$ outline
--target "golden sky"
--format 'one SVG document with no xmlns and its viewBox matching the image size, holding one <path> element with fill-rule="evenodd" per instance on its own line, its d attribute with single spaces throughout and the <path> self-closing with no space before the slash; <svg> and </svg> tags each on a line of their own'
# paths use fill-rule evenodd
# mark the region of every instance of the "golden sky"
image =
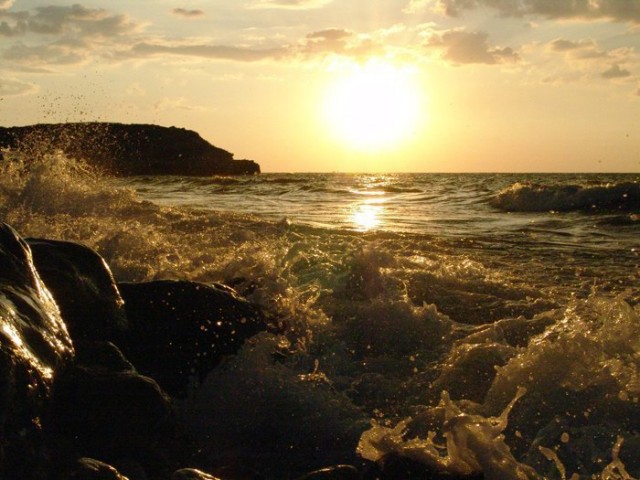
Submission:
<svg viewBox="0 0 640 480">
<path fill-rule="evenodd" d="M 411 171 L 415 172 L 640 171 L 640 0 L 175 0 L 80 0 L 76 3 L 47 0 L 0 0 L 0 126 L 71 121 L 108 121 L 170 125 L 194 129 L 213 144 L 258 162 L 264 171 Z"/>
</svg>

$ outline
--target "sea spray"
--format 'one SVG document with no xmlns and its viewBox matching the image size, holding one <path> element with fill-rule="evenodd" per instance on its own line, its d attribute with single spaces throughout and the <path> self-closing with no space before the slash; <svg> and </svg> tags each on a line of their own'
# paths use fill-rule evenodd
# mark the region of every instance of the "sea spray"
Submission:
<svg viewBox="0 0 640 480">
<path fill-rule="evenodd" d="M 425 439 L 404 439 L 408 423 L 413 419 L 407 419 L 391 430 L 374 424 L 372 429 L 364 433 L 358 446 L 358 452 L 366 459 L 376 461 L 390 453 L 395 453 L 428 466 L 437 472 L 464 476 L 482 473 L 488 478 L 497 480 L 530 479 L 542 478 L 532 468 L 517 461 L 513 456 L 504 440 L 503 432 L 507 425 L 509 413 L 518 399 L 527 392 L 522 388 L 498 417 L 487 417 L 465 413 L 451 400 L 447 392 L 443 391 L 440 403 L 436 408 L 443 419 L 442 434 L 446 441 L 445 446 L 434 443 L 435 433 L 431 432 Z"/>
</svg>

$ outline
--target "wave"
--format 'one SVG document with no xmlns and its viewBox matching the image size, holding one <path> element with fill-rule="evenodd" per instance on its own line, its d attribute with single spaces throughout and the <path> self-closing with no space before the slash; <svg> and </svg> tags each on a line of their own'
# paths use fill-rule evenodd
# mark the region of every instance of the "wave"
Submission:
<svg viewBox="0 0 640 480">
<path fill-rule="evenodd" d="M 491 205 L 504 211 L 521 212 L 544 212 L 549 211 L 566 212 L 570 211 L 603 212 L 619 211 L 630 212 L 640 210 L 640 184 L 631 182 L 624 182 L 620 183 L 591 185 L 545 185 L 533 183 L 516 183 L 501 191 L 489 201 Z"/>
</svg>

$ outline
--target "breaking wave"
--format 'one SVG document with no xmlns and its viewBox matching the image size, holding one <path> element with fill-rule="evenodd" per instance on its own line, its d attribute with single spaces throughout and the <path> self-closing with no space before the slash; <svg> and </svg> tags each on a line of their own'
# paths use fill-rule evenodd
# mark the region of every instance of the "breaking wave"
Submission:
<svg viewBox="0 0 640 480">
<path fill-rule="evenodd" d="M 516 183 L 498 193 L 489 203 L 495 207 L 505 211 L 524 212 L 544 212 L 548 211 L 565 212 L 569 211 L 604 212 L 616 211 L 631 212 L 640 211 L 640 184 L 628 182 L 623 183 L 594 185 L 556 185 L 550 186 L 532 183 Z"/>
</svg>

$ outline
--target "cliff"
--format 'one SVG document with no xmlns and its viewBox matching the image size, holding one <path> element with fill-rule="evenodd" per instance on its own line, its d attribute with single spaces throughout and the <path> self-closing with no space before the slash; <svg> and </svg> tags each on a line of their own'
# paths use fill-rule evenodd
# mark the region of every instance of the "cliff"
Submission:
<svg viewBox="0 0 640 480">
<path fill-rule="evenodd" d="M 40 155 L 62 150 L 67 156 L 78 159 L 83 159 L 116 175 L 235 175 L 260 173 L 259 164 L 249 160 L 235 160 L 230 152 L 212 145 L 206 141 L 196 132 L 180 128 L 152 125 L 91 122 L 86 123 L 42 124 L 20 127 L 0 128 L 0 147 L 24 151 L 31 155 Z"/>
</svg>

